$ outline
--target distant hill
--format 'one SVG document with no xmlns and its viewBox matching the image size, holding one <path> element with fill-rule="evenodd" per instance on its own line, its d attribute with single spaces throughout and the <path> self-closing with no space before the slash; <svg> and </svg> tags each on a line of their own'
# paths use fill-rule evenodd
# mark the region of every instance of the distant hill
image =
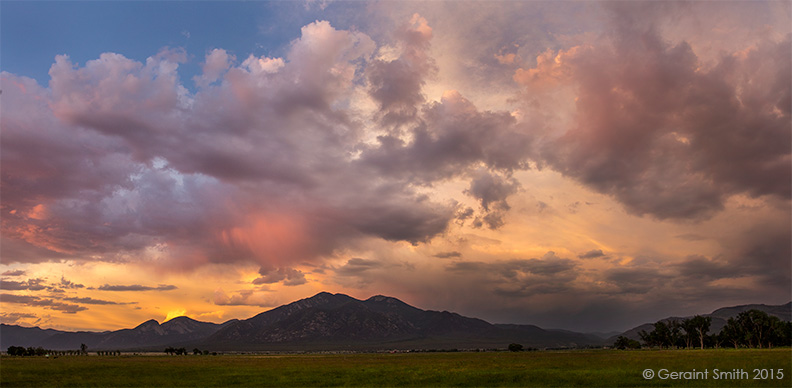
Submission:
<svg viewBox="0 0 792 388">
<path fill-rule="evenodd" d="M 187 317 L 178 317 L 161 324 L 153 319 L 143 323 L 132 329 L 124 329 L 115 331 L 95 332 L 73 332 L 34 328 L 26 328 L 14 325 L 7 325 L 3 324 L 0 328 L 0 349 L 5 349 L 9 346 L 40 347 L 55 350 L 74 350 L 79 349 L 81 344 L 85 344 L 91 350 L 145 349 L 200 340 L 212 334 L 223 327 L 236 321 L 232 320 L 222 324 L 200 322 Z"/>
<path fill-rule="evenodd" d="M 725 326 L 728 319 L 736 316 L 742 312 L 754 309 L 759 310 L 785 321 L 792 321 L 792 302 L 781 305 L 751 304 L 720 308 L 708 314 L 700 314 L 700 315 L 712 318 L 710 329 L 710 333 L 718 333 Z M 639 332 L 643 331 L 650 332 L 654 329 L 654 323 L 646 323 L 614 336 L 608 340 L 611 344 L 615 341 L 617 337 L 621 335 L 631 339 L 640 340 Z M 680 321 L 692 317 L 668 317 L 658 321 L 668 322 L 672 320 Z"/>
</svg>

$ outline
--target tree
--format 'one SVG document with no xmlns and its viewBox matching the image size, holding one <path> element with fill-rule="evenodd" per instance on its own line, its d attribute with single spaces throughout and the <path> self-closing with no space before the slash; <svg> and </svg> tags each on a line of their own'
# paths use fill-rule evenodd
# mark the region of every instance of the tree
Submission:
<svg viewBox="0 0 792 388">
<path fill-rule="evenodd" d="M 640 348 L 640 343 L 637 341 L 623 336 L 619 336 L 614 344 L 614 348 L 622 350 L 627 349 L 636 349 Z"/>
<path fill-rule="evenodd" d="M 759 310 L 754 309 L 742 312 L 737 316 L 737 320 L 742 328 L 748 343 L 749 347 L 757 347 L 762 348 L 763 344 L 767 344 L 768 335 L 770 334 L 773 324 L 768 314 Z"/>
<path fill-rule="evenodd" d="M 704 349 L 704 341 L 708 331 L 709 331 L 712 320 L 711 317 L 705 317 L 697 315 L 692 318 L 685 321 L 685 329 L 688 333 L 689 338 L 691 335 L 695 338 L 698 339 L 701 349 Z"/>
<path fill-rule="evenodd" d="M 718 336 L 721 336 L 724 342 L 731 343 L 734 348 L 738 348 L 744 341 L 744 337 L 745 337 L 742 326 L 740 324 L 735 318 L 729 318 L 726 325 L 725 325 Z"/>
<path fill-rule="evenodd" d="M 198 348 L 194 348 L 193 350 L 193 354 L 196 355 L 200 355 L 202 352 Z"/>
<path fill-rule="evenodd" d="M 87 345 L 83 343 L 80 346 L 80 350 L 81 354 L 85 355 L 89 354 L 87 352 Z"/>
<path fill-rule="evenodd" d="M 510 345 L 509 343 L 508 349 L 513 352 L 518 352 L 523 350 L 523 345 L 515 343 L 511 343 Z"/>
</svg>

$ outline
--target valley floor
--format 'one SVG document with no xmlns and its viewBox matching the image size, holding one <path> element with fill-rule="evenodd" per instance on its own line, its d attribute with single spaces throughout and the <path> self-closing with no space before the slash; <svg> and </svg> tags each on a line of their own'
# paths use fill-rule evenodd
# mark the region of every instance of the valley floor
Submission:
<svg viewBox="0 0 792 388">
<path fill-rule="evenodd" d="M 67 356 L 55 358 L 3 356 L 0 362 L 0 387 L 90 387 L 197 386 L 205 387 L 254 386 L 525 386 L 533 387 L 556 386 L 642 386 L 792 387 L 792 350 L 788 348 L 775 349 L 663 350 L 637 350 L 633 351 L 603 350 L 508 352 L 297 355 L 139 356 Z"/>
</svg>

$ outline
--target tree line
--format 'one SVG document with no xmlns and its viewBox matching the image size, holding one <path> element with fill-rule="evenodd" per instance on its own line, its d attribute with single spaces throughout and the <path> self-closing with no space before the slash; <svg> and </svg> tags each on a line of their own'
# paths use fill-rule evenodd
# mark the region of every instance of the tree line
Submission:
<svg viewBox="0 0 792 388">
<path fill-rule="evenodd" d="M 42 347 L 35 347 L 10 346 L 7 350 L 7 354 L 13 356 L 43 356 L 47 355 L 58 356 L 88 355 L 88 347 L 82 343 L 79 350 L 53 350 L 45 349 Z M 121 351 L 115 350 L 117 351 L 97 351 L 97 355 L 120 355 Z"/>
<path fill-rule="evenodd" d="M 183 347 L 181 348 L 168 347 L 163 351 L 167 354 L 172 355 L 188 355 L 187 349 Z M 192 352 L 195 355 L 208 355 L 211 353 L 207 350 L 202 351 L 198 348 L 194 348 Z M 217 355 L 217 352 L 211 352 L 212 355 Z"/>
<path fill-rule="evenodd" d="M 619 349 L 634 349 L 643 347 L 654 348 L 717 348 L 724 347 L 771 348 L 775 346 L 792 346 L 792 322 L 787 322 L 759 310 L 753 309 L 739 313 L 736 317 L 728 319 L 726 324 L 721 331 L 715 334 L 709 334 L 712 317 L 695 316 L 691 318 L 682 320 L 657 321 L 654 325 L 654 329 L 649 332 L 642 330 L 639 335 L 643 343 L 620 335 L 613 346 Z"/>
</svg>

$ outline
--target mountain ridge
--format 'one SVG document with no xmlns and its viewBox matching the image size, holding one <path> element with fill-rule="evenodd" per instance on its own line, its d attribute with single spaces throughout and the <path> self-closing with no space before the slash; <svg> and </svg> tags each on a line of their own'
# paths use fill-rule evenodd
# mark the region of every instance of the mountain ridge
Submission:
<svg viewBox="0 0 792 388">
<path fill-rule="evenodd" d="M 1 324 L 0 329 L 0 349 L 9 346 L 41 347 L 56 350 L 78 349 L 83 342 L 91 350 L 127 350 L 160 351 L 166 346 L 194 347 L 223 351 L 356 350 L 482 348 L 503 348 L 514 341 L 528 347 L 547 348 L 601 346 L 611 345 L 618 334 L 609 338 L 593 333 L 582 333 L 557 329 L 547 329 L 527 324 L 497 324 L 447 311 L 424 310 L 410 305 L 396 298 L 377 294 L 362 301 L 344 294 L 321 292 L 311 297 L 302 299 L 257 314 L 247 319 L 234 319 L 221 323 L 201 322 L 186 316 L 177 317 L 161 323 L 152 318 L 130 329 L 100 332 L 80 331 L 74 332 Z M 753 308 L 758 308 L 788 321 L 792 318 L 792 302 L 782 305 L 763 305 L 757 304 L 723 307 L 703 316 L 713 316 L 712 332 L 718 332 L 728 317 Z M 649 324 L 645 324 L 619 334 L 632 338 Z"/>
</svg>

